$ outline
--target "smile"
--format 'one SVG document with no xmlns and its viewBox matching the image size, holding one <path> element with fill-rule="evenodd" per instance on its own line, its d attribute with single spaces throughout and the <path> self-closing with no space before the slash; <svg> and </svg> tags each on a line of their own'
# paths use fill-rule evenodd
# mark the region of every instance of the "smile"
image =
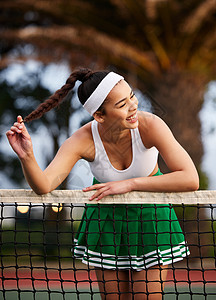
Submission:
<svg viewBox="0 0 216 300">
<path fill-rule="evenodd" d="M 128 121 L 136 121 L 137 119 L 137 113 L 134 114 L 126 119 Z"/>
</svg>

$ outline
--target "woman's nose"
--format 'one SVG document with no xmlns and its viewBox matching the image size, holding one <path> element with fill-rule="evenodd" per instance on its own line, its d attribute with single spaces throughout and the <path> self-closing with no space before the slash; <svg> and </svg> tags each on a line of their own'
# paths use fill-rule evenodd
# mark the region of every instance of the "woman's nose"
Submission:
<svg viewBox="0 0 216 300">
<path fill-rule="evenodd" d="M 129 110 L 133 110 L 137 109 L 138 105 L 138 100 L 134 101 L 135 100 L 131 101 L 131 103 L 129 109 Z"/>
</svg>

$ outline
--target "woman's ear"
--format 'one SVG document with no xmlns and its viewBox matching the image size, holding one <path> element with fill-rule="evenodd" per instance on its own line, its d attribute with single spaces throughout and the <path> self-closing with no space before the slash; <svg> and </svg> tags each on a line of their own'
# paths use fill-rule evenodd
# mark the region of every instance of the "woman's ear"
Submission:
<svg viewBox="0 0 216 300">
<path fill-rule="evenodd" d="M 104 121 L 104 114 L 100 111 L 96 111 L 93 115 L 94 119 L 99 123 L 103 123 Z"/>
</svg>

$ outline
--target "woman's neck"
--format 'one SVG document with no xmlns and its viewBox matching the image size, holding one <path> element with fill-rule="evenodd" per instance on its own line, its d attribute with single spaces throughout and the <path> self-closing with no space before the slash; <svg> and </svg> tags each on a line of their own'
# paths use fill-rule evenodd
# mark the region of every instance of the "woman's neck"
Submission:
<svg viewBox="0 0 216 300">
<path fill-rule="evenodd" d="M 119 127 L 115 127 L 114 125 L 107 127 L 100 123 L 98 123 L 98 129 L 100 136 L 103 141 L 104 142 L 116 144 L 120 143 L 126 139 L 130 138 L 130 129 L 123 129 Z"/>
</svg>

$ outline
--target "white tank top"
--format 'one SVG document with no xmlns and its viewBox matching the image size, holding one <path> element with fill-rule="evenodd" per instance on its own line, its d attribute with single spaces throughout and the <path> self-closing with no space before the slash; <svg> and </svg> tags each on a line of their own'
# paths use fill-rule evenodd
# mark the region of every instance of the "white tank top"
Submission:
<svg viewBox="0 0 216 300">
<path fill-rule="evenodd" d="M 109 159 L 99 134 L 98 129 L 98 123 L 94 120 L 92 123 L 91 127 L 95 148 L 95 158 L 93 162 L 89 162 L 90 168 L 93 175 L 98 181 L 102 183 L 112 181 L 117 181 L 122 180 L 139 177 L 146 177 L 151 174 L 155 167 L 157 162 L 158 156 L 158 150 L 154 147 L 149 149 L 145 148 L 141 139 L 138 127 L 130 130 L 131 134 L 132 142 L 132 161 L 130 165 L 127 169 L 121 170 L 114 168 Z"/>
</svg>

